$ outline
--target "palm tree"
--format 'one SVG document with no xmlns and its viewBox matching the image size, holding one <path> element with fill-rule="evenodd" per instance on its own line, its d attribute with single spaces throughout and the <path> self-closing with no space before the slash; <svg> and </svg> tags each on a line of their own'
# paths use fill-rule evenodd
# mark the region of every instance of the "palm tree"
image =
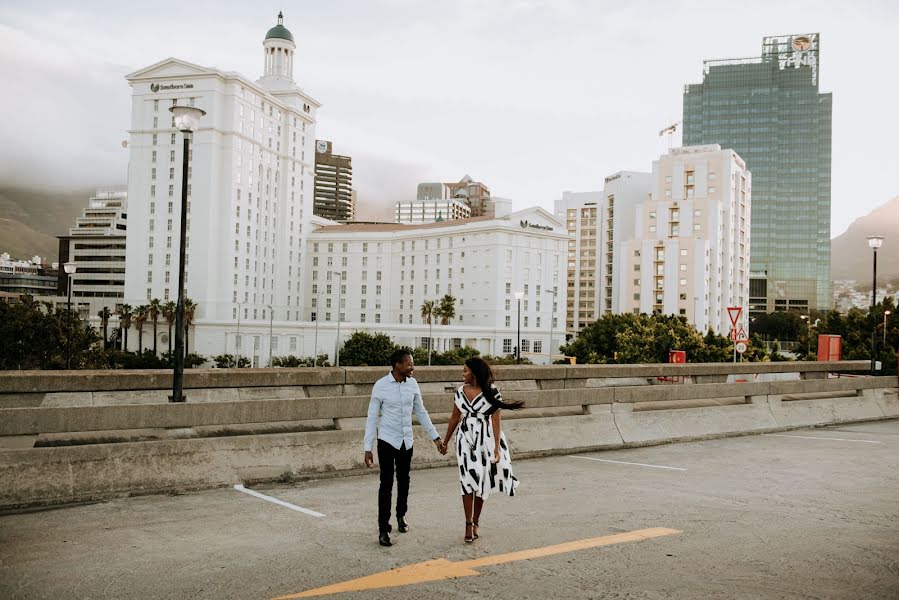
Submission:
<svg viewBox="0 0 899 600">
<path fill-rule="evenodd" d="M 133 316 L 133 307 L 128 304 L 122 304 L 117 310 L 119 316 L 120 328 L 124 332 L 123 341 L 123 351 L 128 352 L 128 331 L 131 325 L 131 320 Z"/>
<path fill-rule="evenodd" d="M 103 309 L 96 314 L 101 320 L 102 327 L 103 331 L 103 348 L 106 349 L 108 341 L 108 328 L 109 320 L 112 314 L 108 307 L 103 307 Z"/>
<path fill-rule="evenodd" d="M 437 313 L 437 307 L 435 301 L 431 300 L 425 300 L 421 306 L 421 316 L 424 322 L 429 325 L 428 352 L 428 364 L 430 367 L 431 361 L 431 352 L 433 343 L 432 330 L 433 320 Z"/>
<path fill-rule="evenodd" d="M 142 343 L 143 329 L 148 316 L 148 307 L 145 305 L 140 305 L 134 309 L 134 318 L 135 326 L 138 331 L 139 337 L 138 354 L 143 354 L 143 347 Z"/>
<path fill-rule="evenodd" d="M 455 317 L 455 298 L 449 293 L 442 297 L 434 315 L 440 318 L 440 324 L 444 325 L 448 325 L 450 321 Z"/>
<path fill-rule="evenodd" d="M 172 328 L 176 318 L 176 312 L 177 306 L 174 301 L 169 300 L 162 305 L 162 314 L 167 321 L 168 325 L 168 351 L 171 356 L 172 350 Z"/>
<path fill-rule="evenodd" d="M 195 317 L 197 305 L 194 301 L 187 297 L 184 297 L 184 317 L 185 339 L 185 356 L 189 354 L 189 330 Z"/>
<path fill-rule="evenodd" d="M 162 308 L 162 304 L 158 298 L 153 298 L 148 305 L 148 315 L 153 324 L 153 350 L 154 356 L 157 355 L 157 325 L 160 314 Z"/>
</svg>

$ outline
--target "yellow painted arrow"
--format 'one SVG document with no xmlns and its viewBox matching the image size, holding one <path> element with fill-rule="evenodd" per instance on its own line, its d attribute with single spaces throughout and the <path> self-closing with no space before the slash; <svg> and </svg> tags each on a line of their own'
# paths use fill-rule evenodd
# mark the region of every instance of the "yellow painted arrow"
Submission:
<svg viewBox="0 0 899 600">
<path fill-rule="evenodd" d="M 645 540 L 657 537 L 682 533 L 678 530 L 665 528 L 650 528 L 623 533 L 586 539 L 549 546 L 459 562 L 455 562 L 444 559 L 436 559 L 391 570 L 356 579 L 277 598 L 272 600 L 287 600 L 361 590 L 395 587 L 468 576 L 480 575 L 474 568 L 542 557 L 603 546 Z"/>
</svg>

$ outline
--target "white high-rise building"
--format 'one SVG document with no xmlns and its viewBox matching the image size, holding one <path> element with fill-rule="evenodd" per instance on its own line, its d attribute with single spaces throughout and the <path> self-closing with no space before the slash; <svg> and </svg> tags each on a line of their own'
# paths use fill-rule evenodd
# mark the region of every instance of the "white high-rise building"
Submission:
<svg viewBox="0 0 899 600">
<path fill-rule="evenodd" d="M 447 220 L 468 219 L 471 215 L 471 209 L 466 203 L 456 199 L 446 199 L 444 200 L 423 200 L 412 202 L 399 202 L 395 204 L 394 219 L 395 223 L 414 224 L 429 223 Z"/>
<path fill-rule="evenodd" d="M 710 328 L 727 336 L 731 328 L 727 307 L 743 308 L 742 324 L 747 332 L 751 198 L 751 175 L 741 157 L 732 150 L 722 150 L 718 144 L 673 149 L 653 164 L 653 191 L 651 199 L 642 202 L 637 212 L 632 239 L 623 243 L 617 267 L 621 274 L 617 293 L 620 312 L 673 314 L 686 316 L 701 331 Z"/>
<path fill-rule="evenodd" d="M 620 273 L 615 267 L 620 243 L 633 238 L 637 207 L 651 194 L 652 178 L 649 173 L 622 171 L 605 178 L 605 189 L 601 191 L 576 193 L 565 191 L 561 200 L 555 202 L 555 216 L 565 223 L 570 236 L 567 260 L 567 299 L 566 330 L 574 336 L 604 314 L 619 312 L 617 291 Z"/>
<path fill-rule="evenodd" d="M 303 309 L 305 242 L 312 213 L 316 111 L 320 105 L 294 82 L 295 44 L 279 13 L 277 24 L 268 31 L 263 42 L 264 74 L 256 83 L 238 73 L 206 68 L 172 57 L 126 76 L 133 90 L 128 197 L 128 239 L 124 301 L 133 305 L 145 303 L 149 298 L 177 299 L 183 134 L 175 129 L 170 107 L 175 104 L 188 104 L 207 111 L 193 137 L 188 175 L 188 203 L 186 295 L 198 304 L 194 324 L 230 322 L 238 318 L 249 322 L 274 320 L 285 321 L 300 320 Z M 205 349 L 203 340 L 195 338 L 201 352 L 219 350 L 224 340 Z"/>
</svg>

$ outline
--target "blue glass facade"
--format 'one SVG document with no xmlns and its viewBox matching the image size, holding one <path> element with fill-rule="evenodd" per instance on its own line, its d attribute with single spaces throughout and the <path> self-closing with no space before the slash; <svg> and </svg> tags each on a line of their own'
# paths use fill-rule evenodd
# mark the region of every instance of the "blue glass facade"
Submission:
<svg viewBox="0 0 899 600">
<path fill-rule="evenodd" d="M 705 61 L 703 83 L 685 85 L 683 111 L 683 146 L 718 143 L 723 148 L 731 148 L 744 158 L 752 174 L 750 314 L 792 309 L 805 312 L 811 309 L 825 310 L 832 307 L 832 291 L 830 243 L 832 94 L 818 92 L 820 38 L 818 34 L 764 37 L 762 56 L 757 58 Z"/>
</svg>

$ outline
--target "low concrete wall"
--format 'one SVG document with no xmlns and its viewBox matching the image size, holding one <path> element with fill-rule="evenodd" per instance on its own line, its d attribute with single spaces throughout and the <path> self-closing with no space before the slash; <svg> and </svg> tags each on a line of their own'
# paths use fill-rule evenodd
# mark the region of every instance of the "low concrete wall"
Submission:
<svg viewBox="0 0 899 600">
<path fill-rule="evenodd" d="M 297 370 L 279 379 L 276 387 L 256 373 L 225 377 L 203 375 L 192 382 L 199 386 L 232 384 L 238 387 L 191 388 L 223 393 L 234 399 L 184 403 L 132 403 L 0 408 L 0 466 L 0 509 L 105 499 L 125 495 L 188 490 L 251 482 L 354 474 L 362 471 L 362 431 L 369 398 L 364 392 L 385 370 L 379 369 Z M 505 414 L 503 425 L 516 459 L 587 450 L 597 450 L 783 430 L 791 428 L 899 417 L 895 377 L 819 378 L 828 364 L 812 362 L 795 371 L 803 378 L 795 381 L 757 381 L 752 372 L 745 383 L 650 384 L 683 365 L 657 366 L 514 367 L 496 370 L 505 399 L 527 401 L 528 410 Z M 454 367 L 418 372 L 427 407 L 437 422 L 444 422 L 451 409 Z M 28 386 L 27 377 L 16 380 L 16 394 L 87 394 L 124 393 L 110 388 L 127 382 L 117 375 L 93 390 L 42 374 Z M 416 467 L 453 464 L 456 459 L 439 455 L 416 427 Z M 688 366 L 689 378 L 731 376 L 739 365 Z M 155 372 L 133 382 L 136 394 L 160 392 L 146 387 L 163 383 Z M 32 447 L 40 439 L 62 445 Z M 295 387 L 303 387 L 303 394 L 285 392 Z M 324 390 L 342 392 L 332 396 L 321 394 Z M 60 393 L 53 386 L 71 388 Z"/>
</svg>

